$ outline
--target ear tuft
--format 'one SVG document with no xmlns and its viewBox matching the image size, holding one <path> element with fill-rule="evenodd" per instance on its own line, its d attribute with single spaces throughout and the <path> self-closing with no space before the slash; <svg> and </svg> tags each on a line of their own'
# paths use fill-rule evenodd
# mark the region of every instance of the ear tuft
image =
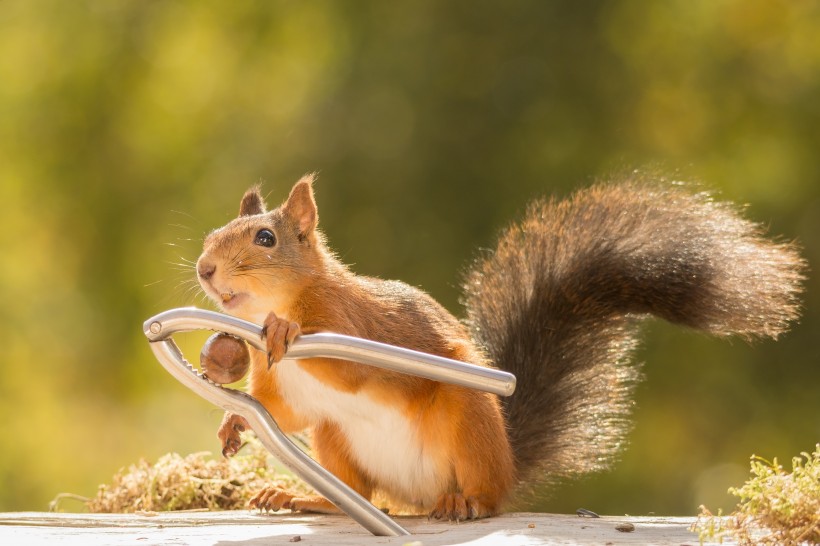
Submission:
<svg viewBox="0 0 820 546">
<path fill-rule="evenodd" d="M 261 188 L 258 184 L 247 190 L 243 197 L 240 204 L 239 216 L 247 216 L 265 213 L 266 211 L 266 205 L 261 194 Z"/>
<path fill-rule="evenodd" d="M 318 223 L 318 214 L 312 186 L 316 178 L 315 173 L 311 173 L 304 176 L 294 185 L 287 200 L 282 206 L 282 210 L 295 221 L 299 231 L 300 238 L 303 239 L 313 232 Z"/>
</svg>

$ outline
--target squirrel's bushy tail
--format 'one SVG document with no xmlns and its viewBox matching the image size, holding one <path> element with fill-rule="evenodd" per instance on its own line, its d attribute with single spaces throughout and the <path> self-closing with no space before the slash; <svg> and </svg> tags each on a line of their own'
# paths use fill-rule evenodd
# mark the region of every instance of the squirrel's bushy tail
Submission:
<svg viewBox="0 0 820 546">
<path fill-rule="evenodd" d="M 654 184 L 636 174 L 621 183 L 596 186 L 578 192 L 566 201 L 538 201 L 531 205 L 524 221 L 505 230 L 495 252 L 477 261 L 467 275 L 465 287 L 468 318 L 474 337 L 484 346 L 495 365 L 517 375 L 517 392 L 503 401 L 520 482 L 554 480 L 605 468 L 622 445 L 628 424 L 633 388 L 639 372 L 629 359 L 637 343 L 637 319 L 648 314 L 719 336 L 737 335 L 743 338 L 778 337 L 799 314 L 798 299 L 805 265 L 794 245 L 764 239 L 762 227 L 741 217 L 733 205 L 714 201 L 706 193 L 692 193 L 674 184 Z"/>
</svg>

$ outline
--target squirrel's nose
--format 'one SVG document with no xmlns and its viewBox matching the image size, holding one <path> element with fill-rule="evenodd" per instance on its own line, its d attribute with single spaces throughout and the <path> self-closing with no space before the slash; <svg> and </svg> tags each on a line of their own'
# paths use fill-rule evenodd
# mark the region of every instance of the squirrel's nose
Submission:
<svg viewBox="0 0 820 546">
<path fill-rule="evenodd" d="M 216 265 L 211 263 L 200 261 L 197 265 L 197 272 L 199 277 L 203 280 L 207 281 L 212 277 L 216 270 Z"/>
</svg>

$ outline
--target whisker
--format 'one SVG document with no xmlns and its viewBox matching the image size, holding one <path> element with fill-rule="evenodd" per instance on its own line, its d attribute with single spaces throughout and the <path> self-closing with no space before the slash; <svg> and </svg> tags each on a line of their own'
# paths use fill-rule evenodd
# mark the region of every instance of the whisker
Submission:
<svg viewBox="0 0 820 546">
<path fill-rule="evenodd" d="M 248 264 L 243 264 L 238 266 L 234 266 L 233 271 L 236 272 L 241 272 L 258 271 L 275 275 L 277 271 L 291 271 L 303 273 L 310 273 L 314 270 L 308 267 L 279 264 L 273 265 L 269 263 L 250 263 Z"/>
<path fill-rule="evenodd" d="M 186 279 L 177 284 L 176 291 L 181 299 L 186 300 L 192 299 L 195 301 L 199 296 L 203 296 L 207 297 L 204 293 L 199 284 L 191 279 Z M 184 290 L 180 290 L 184 288 Z"/>
<path fill-rule="evenodd" d="M 189 272 L 195 269 L 194 264 L 186 263 L 171 262 L 167 262 L 167 265 L 172 266 L 176 266 L 177 270 L 187 272 Z"/>
<path fill-rule="evenodd" d="M 196 217 L 195 217 L 189 213 L 183 211 L 173 210 L 173 208 L 170 212 L 181 215 L 185 216 L 193 220 L 198 221 Z M 184 227 L 186 226 L 181 226 Z"/>
<path fill-rule="evenodd" d="M 169 224 L 169 227 L 172 227 L 184 229 L 192 231 L 194 229 L 189 226 L 182 224 Z"/>
</svg>

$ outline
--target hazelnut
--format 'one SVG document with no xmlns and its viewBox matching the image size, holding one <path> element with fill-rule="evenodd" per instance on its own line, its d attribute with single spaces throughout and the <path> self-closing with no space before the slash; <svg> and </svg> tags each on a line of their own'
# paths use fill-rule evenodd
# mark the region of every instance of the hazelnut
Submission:
<svg viewBox="0 0 820 546">
<path fill-rule="evenodd" d="M 248 348 L 245 342 L 233 336 L 223 333 L 218 333 L 209 337 L 202 349 L 200 356 L 200 362 L 203 373 L 212 381 L 219 384 L 226 384 L 238 381 L 244 377 L 250 366 L 250 356 Z"/>
</svg>

